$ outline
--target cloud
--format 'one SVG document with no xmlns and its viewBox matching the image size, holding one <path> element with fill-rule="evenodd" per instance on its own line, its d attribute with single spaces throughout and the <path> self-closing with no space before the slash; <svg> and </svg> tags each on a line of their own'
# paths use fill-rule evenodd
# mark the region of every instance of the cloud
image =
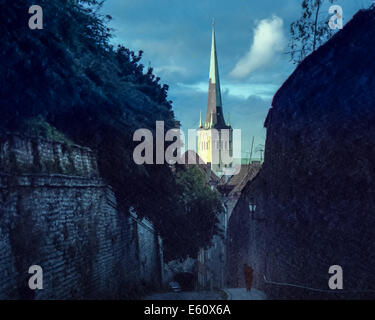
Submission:
<svg viewBox="0 0 375 320">
<path fill-rule="evenodd" d="M 173 64 L 171 65 L 165 65 L 156 67 L 154 71 L 156 74 L 160 74 L 164 76 L 164 75 L 169 74 L 181 74 L 183 75 L 189 71 L 185 68 L 177 65 L 173 65 Z"/>
<path fill-rule="evenodd" d="M 275 84 L 269 83 L 244 83 L 240 84 L 236 83 L 222 82 L 221 87 L 223 97 L 226 95 L 232 96 L 238 98 L 242 100 L 246 99 L 251 96 L 257 96 L 264 99 L 271 99 L 277 90 L 279 86 Z M 202 92 L 207 94 L 208 90 L 208 82 L 199 82 L 197 83 L 189 84 L 177 83 L 179 88 L 184 88 L 193 90 L 198 92 Z"/>
<path fill-rule="evenodd" d="M 285 45 L 286 41 L 283 31 L 283 20 L 275 15 L 270 19 L 262 19 L 257 25 L 254 31 L 254 39 L 249 50 L 237 63 L 234 69 L 231 71 L 230 76 L 237 78 L 244 78 L 257 69 L 261 68 L 272 62 L 276 55 L 282 51 Z"/>
</svg>

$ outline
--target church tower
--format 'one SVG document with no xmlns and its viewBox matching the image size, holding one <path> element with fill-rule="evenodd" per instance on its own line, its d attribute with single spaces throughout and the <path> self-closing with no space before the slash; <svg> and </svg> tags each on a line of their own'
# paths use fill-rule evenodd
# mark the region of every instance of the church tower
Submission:
<svg viewBox="0 0 375 320">
<path fill-rule="evenodd" d="M 218 65 L 215 34 L 215 27 L 213 21 L 212 28 L 212 35 L 210 69 L 209 78 L 208 99 L 206 115 L 203 124 L 202 121 L 202 114 L 200 117 L 200 122 L 198 130 L 198 154 L 204 162 L 211 165 L 211 170 L 220 176 L 223 172 L 224 168 L 229 166 L 223 156 L 226 155 L 232 156 L 232 138 L 233 132 L 230 124 L 225 122 L 223 112 Z"/>
</svg>

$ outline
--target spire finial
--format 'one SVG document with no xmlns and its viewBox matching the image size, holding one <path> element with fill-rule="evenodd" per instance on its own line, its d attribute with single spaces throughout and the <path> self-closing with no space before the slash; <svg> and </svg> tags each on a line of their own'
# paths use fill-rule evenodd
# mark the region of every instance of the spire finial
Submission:
<svg viewBox="0 0 375 320">
<path fill-rule="evenodd" d="M 212 18 L 212 26 L 214 29 L 215 25 L 215 20 L 216 19 Z"/>
<path fill-rule="evenodd" d="M 199 128 L 202 128 L 202 113 L 200 109 L 200 119 Z"/>
<path fill-rule="evenodd" d="M 228 126 L 230 126 L 230 115 L 229 111 L 227 115 L 228 119 Z"/>
</svg>

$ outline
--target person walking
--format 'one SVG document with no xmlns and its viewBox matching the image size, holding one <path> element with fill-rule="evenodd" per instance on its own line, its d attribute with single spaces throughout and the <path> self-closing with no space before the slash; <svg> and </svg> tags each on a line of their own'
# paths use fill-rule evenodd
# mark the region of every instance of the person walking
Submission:
<svg viewBox="0 0 375 320">
<path fill-rule="evenodd" d="M 253 278 L 253 271 L 254 271 L 246 262 L 244 265 L 244 272 L 246 288 L 247 292 L 250 292 L 252 284 Z"/>
</svg>

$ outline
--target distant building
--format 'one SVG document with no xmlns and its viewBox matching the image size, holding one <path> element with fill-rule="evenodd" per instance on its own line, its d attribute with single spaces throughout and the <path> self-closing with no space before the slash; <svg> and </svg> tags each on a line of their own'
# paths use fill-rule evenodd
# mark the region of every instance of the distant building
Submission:
<svg viewBox="0 0 375 320">
<path fill-rule="evenodd" d="M 202 122 L 202 116 L 200 116 L 200 122 L 198 130 L 198 153 L 205 163 L 209 164 L 216 175 L 221 176 L 225 167 L 231 166 L 225 159 L 225 155 L 232 157 L 233 149 L 233 130 L 229 123 L 225 123 L 223 112 L 217 56 L 214 24 L 213 23 L 212 34 L 211 57 L 209 78 L 208 101 L 206 115 L 204 122 Z M 225 131 L 222 129 L 228 129 Z"/>
<path fill-rule="evenodd" d="M 223 196 L 223 200 L 228 212 L 228 220 L 229 220 L 233 210 L 237 203 L 237 202 L 241 195 L 244 188 L 249 181 L 253 180 L 258 173 L 261 168 L 261 163 L 258 161 L 254 161 L 250 164 L 242 165 L 239 173 L 235 175 L 231 176 L 222 176 L 218 184 L 218 189 Z"/>
</svg>

